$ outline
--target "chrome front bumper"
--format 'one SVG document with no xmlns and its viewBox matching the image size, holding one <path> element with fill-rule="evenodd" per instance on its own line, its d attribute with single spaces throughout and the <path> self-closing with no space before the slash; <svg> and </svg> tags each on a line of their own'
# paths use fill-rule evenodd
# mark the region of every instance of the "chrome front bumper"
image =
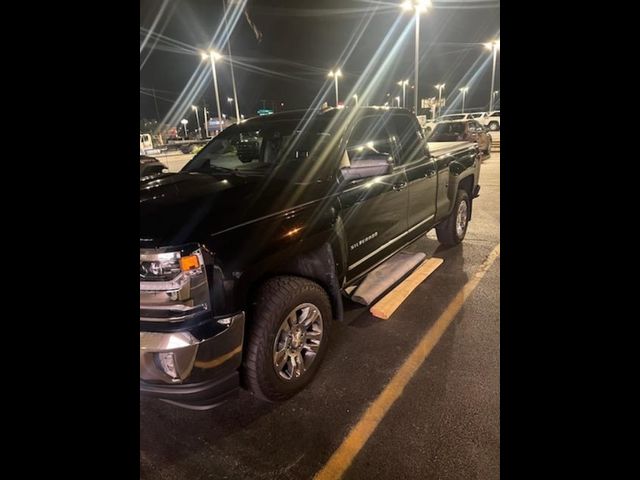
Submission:
<svg viewBox="0 0 640 480">
<path fill-rule="evenodd" d="M 162 332 L 140 331 L 140 369 L 141 391 L 146 389 L 142 385 L 162 385 L 166 386 L 200 382 L 220 377 L 237 370 L 241 363 L 245 316 L 244 311 L 230 317 L 212 320 L 226 327 L 223 331 L 209 338 L 196 338 L 190 331 Z"/>
</svg>

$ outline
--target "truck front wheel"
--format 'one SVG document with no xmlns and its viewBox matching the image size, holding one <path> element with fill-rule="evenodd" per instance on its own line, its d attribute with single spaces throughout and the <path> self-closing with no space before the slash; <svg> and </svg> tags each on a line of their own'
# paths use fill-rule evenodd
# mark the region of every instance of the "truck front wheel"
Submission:
<svg viewBox="0 0 640 480">
<path fill-rule="evenodd" d="M 460 189 L 457 195 L 455 204 L 451 215 L 443 222 L 436 226 L 436 232 L 438 241 L 444 245 L 451 246 L 459 244 L 465 237 L 468 225 L 470 209 L 470 200 L 468 194 L 465 190 Z"/>
<path fill-rule="evenodd" d="M 249 334 L 243 372 L 245 386 L 258 397 L 270 401 L 280 401 L 288 399 L 300 391 L 312 380 L 318 369 L 326 352 L 332 312 L 329 299 L 324 289 L 314 282 L 303 278 L 291 276 L 280 276 L 268 280 L 261 287 L 258 292 Z"/>
</svg>

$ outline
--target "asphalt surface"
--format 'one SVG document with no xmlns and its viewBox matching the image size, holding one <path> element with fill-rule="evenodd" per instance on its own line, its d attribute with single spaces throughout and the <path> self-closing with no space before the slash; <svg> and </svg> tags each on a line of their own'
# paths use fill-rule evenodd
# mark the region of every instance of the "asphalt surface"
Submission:
<svg viewBox="0 0 640 480">
<path fill-rule="evenodd" d="M 389 320 L 379 320 L 371 316 L 365 307 L 347 304 L 346 325 L 334 321 L 328 353 L 316 378 L 306 390 L 284 404 L 270 404 L 256 399 L 243 390 L 235 400 L 208 412 L 194 412 L 151 400 L 140 400 L 140 433 L 141 479 L 300 479 L 313 478 L 339 446 L 371 402 L 375 400 L 420 340 L 500 241 L 499 175 L 500 171 L 500 153 L 495 151 L 481 166 L 481 196 L 474 202 L 473 217 L 463 244 L 452 248 L 440 248 L 433 231 L 410 247 L 411 251 L 422 251 L 444 259 L 444 263 L 411 294 Z M 499 478 L 500 430 L 499 402 L 500 344 L 499 299 L 500 261 L 498 257 L 375 431 L 354 458 L 343 479 L 495 479 Z"/>
</svg>

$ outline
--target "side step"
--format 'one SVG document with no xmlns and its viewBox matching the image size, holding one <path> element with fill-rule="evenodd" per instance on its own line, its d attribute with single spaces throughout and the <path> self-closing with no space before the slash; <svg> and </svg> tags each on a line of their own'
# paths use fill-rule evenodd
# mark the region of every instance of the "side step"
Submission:
<svg viewBox="0 0 640 480">
<path fill-rule="evenodd" d="M 405 276 L 426 258 L 426 253 L 421 253 L 399 252 L 367 275 L 355 290 L 351 296 L 352 300 L 363 305 L 368 306 Z"/>
<path fill-rule="evenodd" d="M 370 308 L 371 314 L 377 318 L 388 319 L 417 286 L 421 283 L 443 263 L 443 259 L 434 257 L 425 261 L 412 273 L 402 282 L 386 295 L 378 302 Z"/>
</svg>

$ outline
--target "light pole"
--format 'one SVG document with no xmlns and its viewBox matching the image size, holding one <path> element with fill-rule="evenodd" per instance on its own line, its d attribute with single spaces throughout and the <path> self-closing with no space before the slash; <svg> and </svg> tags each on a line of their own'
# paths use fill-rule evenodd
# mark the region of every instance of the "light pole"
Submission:
<svg viewBox="0 0 640 480">
<path fill-rule="evenodd" d="M 492 98 L 497 98 L 499 93 L 499 90 L 495 90 L 492 95 Z M 495 99 L 494 101 L 494 106 L 495 104 Z"/>
<path fill-rule="evenodd" d="M 330 71 L 328 75 L 330 78 L 334 78 L 335 87 L 336 103 L 336 107 L 338 107 L 339 100 L 338 85 L 338 78 L 342 76 L 341 70 L 337 69 L 334 73 L 334 71 Z"/>
<path fill-rule="evenodd" d="M 188 124 L 188 120 L 187 119 L 183 119 L 179 122 L 183 125 L 185 137 L 186 140 L 188 136 L 187 131 L 186 125 Z"/>
<path fill-rule="evenodd" d="M 405 97 L 406 91 L 406 86 L 407 86 L 409 82 L 408 78 L 407 80 L 401 81 L 398 82 L 398 85 L 402 86 L 402 107 L 405 108 L 406 108 L 406 95 Z"/>
<path fill-rule="evenodd" d="M 234 102 L 234 98 L 228 97 L 227 96 L 227 101 L 229 104 L 233 104 Z M 236 112 L 237 118 L 236 116 L 236 121 L 238 124 L 240 119 L 239 117 L 239 113 L 236 108 Z"/>
<path fill-rule="evenodd" d="M 223 122 L 221 110 L 219 97 L 217 77 L 215 65 L 216 60 L 223 58 L 219 54 L 212 50 L 210 50 L 208 56 L 204 51 L 201 55 L 203 60 L 209 58 L 211 63 L 212 69 L 212 73 L 214 81 L 214 85 L 218 117 L 219 125 L 219 130 L 222 130 L 224 124 Z"/>
<path fill-rule="evenodd" d="M 240 116 L 238 101 L 234 71 L 232 55 L 231 51 L 231 47 L 230 36 L 227 40 L 227 50 L 230 69 L 232 84 L 234 102 L 235 108 L 236 118 L 239 123 Z M 228 28 L 227 17 L 226 15 L 227 11 L 226 2 L 223 0 L 223 8 L 225 23 L 226 28 Z"/>
<path fill-rule="evenodd" d="M 400 96 L 396 96 L 395 98 L 397 102 L 399 108 L 400 106 Z"/>
<path fill-rule="evenodd" d="M 468 90 L 468 87 L 464 87 L 459 89 L 462 93 L 462 109 L 461 113 L 464 113 L 465 99 L 466 94 Z"/>
<path fill-rule="evenodd" d="M 406 11 L 415 10 L 415 70 L 414 75 L 415 87 L 414 94 L 415 114 L 418 115 L 418 89 L 419 67 L 419 47 L 420 17 L 420 13 L 426 13 L 431 4 L 431 0 L 405 0 L 402 4 L 402 8 Z"/>
<path fill-rule="evenodd" d="M 442 90 L 444 89 L 445 85 L 444 83 L 442 84 L 435 85 L 435 88 L 438 89 L 438 102 L 437 106 L 438 108 L 438 117 L 442 116 L 441 115 L 441 100 Z"/>
<path fill-rule="evenodd" d="M 500 40 L 495 40 L 484 44 L 485 48 L 492 50 L 493 60 L 492 76 L 491 83 L 489 112 L 493 111 L 493 97 L 495 76 L 497 55 L 497 52 L 500 48 Z"/>
<path fill-rule="evenodd" d="M 355 101 L 355 106 L 358 106 L 358 95 L 356 94 L 354 94 L 353 97 Z"/>
<path fill-rule="evenodd" d="M 192 110 L 194 111 L 196 115 L 197 125 L 197 132 L 199 137 L 201 137 L 201 132 L 199 118 L 198 110 L 197 106 L 192 106 Z"/>
<path fill-rule="evenodd" d="M 205 133 L 205 138 L 207 138 L 209 137 L 208 126 L 208 118 L 206 105 L 204 108 L 203 106 L 204 114 Z"/>
</svg>

